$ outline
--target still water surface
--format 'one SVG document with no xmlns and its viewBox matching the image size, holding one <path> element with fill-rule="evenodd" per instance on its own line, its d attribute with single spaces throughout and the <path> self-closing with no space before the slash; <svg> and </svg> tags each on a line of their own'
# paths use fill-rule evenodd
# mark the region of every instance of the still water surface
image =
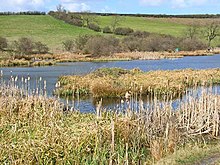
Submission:
<svg viewBox="0 0 220 165">
<path fill-rule="evenodd" d="M 109 68 L 118 67 L 128 69 L 138 68 L 145 72 L 153 70 L 173 70 L 190 68 L 197 69 L 220 68 L 220 55 L 216 55 L 212 56 L 206 56 L 186 57 L 178 59 L 173 59 L 151 60 L 146 60 L 124 61 L 102 62 L 83 62 L 65 63 L 61 63 L 55 66 L 35 67 L 8 67 L 0 68 L 3 72 L 6 80 L 13 76 L 18 76 L 18 79 L 21 79 L 21 77 L 26 77 L 30 76 L 31 79 L 30 82 L 32 88 L 36 88 L 35 87 L 36 82 L 40 77 L 47 82 L 47 94 L 51 97 L 55 87 L 55 83 L 56 83 L 59 76 L 66 75 L 81 75 L 86 74 L 95 70 L 99 68 L 105 68 L 105 67 Z M 91 98 L 86 100 L 78 100 L 78 102 L 75 102 L 77 108 L 84 112 L 90 112 L 96 110 L 94 105 L 96 101 Z M 108 99 L 106 100 L 106 104 L 110 104 Z"/>
</svg>

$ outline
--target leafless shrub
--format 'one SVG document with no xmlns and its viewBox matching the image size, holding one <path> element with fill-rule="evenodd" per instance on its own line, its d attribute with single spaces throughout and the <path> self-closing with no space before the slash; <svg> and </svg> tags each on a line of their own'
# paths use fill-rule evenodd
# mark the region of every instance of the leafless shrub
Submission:
<svg viewBox="0 0 220 165">
<path fill-rule="evenodd" d="M 0 50 L 3 50 L 7 48 L 8 46 L 7 39 L 2 37 L 0 37 Z"/>
<path fill-rule="evenodd" d="M 68 51 L 73 52 L 75 49 L 75 41 L 73 40 L 67 40 L 62 43 L 65 51 Z"/>
<path fill-rule="evenodd" d="M 101 32 L 101 30 L 100 26 L 94 23 L 89 23 L 88 26 L 88 28 L 97 32 Z"/>
<path fill-rule="evenodd" d="M 107 26 L 103 28 L 103 33 L 112 33 L 112 31 L 110 27 Z"/>
<path fill-rule="evenodd" d="M 100 36 L 96 36 L 89 39 L 86 45 L 86 51 L 87 51 L 93 55 L 96 56 L 107 56 L 119 51 L 119 49 L 120 49 L 118 45 L 119 45 L 119 39 L 118 39 L 114 37 L 106 37 Z"/>
<path fill-rule="evenodd" d="M 131 36 L 136 37 L 145 38 L 149 36 L 151 34 L 149 32 L 143 31 L 134 31 L 131 35 Z"/>
<path fill-rule="evenodd" d="M 34 48 L 34 44 L 32 40 L 29 38 L 23 37 L 21 38 L 17 41 L 14 42 L 16 50 L 21 53 L 25 54 L 29 54 L 33 53 Z"/>
<path fill-rule="evenodd" d="M 36 52 L 37 53 L 48 53 L 49 49 L 47 45 L 42 43 L 39 41 L 37 42 L 35 42 L 34 45 Z"/>
<path fill-rule="evenodd" d="M 92 36 L 88 35 L 79 35 L 75 40 L 75 46 L 78 51 L 80 51 L 84 50 L 85 47 L 88 41 Z"/>
<path fill-rule="evenodd" d="M 119 27 L 115 29 L 114 34 L 119 35 L 128 35 L 134 32 L 134 30 L 130 28 Z"/>
<path fill-rule="evenodd" d="M 193 39 L 188 38 L 186 39 L 181 40 L 179 46 L 181 50 L 188 51 L 202 50 L 207 49 L 208 45 L 202 42 L 202 41 L 195 38 Z"/>
</svg>

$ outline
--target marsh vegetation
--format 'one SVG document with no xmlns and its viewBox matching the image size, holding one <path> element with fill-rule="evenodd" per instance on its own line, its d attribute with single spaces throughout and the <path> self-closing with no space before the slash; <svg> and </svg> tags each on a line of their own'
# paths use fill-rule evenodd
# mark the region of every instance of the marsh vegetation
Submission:
<svg viewBox="0 0 220 165">
<path fill-rule="evenodd" d="M 155 19 L 129 15 L 98 15 L 89 12 L 81 13 L 68 13 L 60 5 L 57 12 L 50 12 L 50 16 L 43 13 L 22 13 L 28 15 L 20 15 L 1 16 L 0 39 L 0 66 L 31 66 L 52 65 L 58 62 L 93 61 L 93 63 L 67 63 L 59 64 L 59 67 L 31 68 L 10 68 L 21 75 L 15 75 L 11 70 L 6 75 L 1 70 L 0 79 L 0 164 L 139 164 L 183 164 L 198 163 L 200 158 L 215 154 L 219 156 L 220 116 L 220 99 L 219 95 L 220 69 L 194 70 L 198 69 L 219 67 L 218 58 L 208 59 L 212 56 L 203 59 L 203 67 L 197 58 L 173 62 L 162 60 L 156 62 L 142 61 L 135 61 L 128 63 L 116 62 L 112 64 L 99 62 L 114 60 L 141 60 L 175 58 L 187 56 L 208 55 L 219 53 L 219 49 L 215 51 L 209 46 L 218 46 L 219 21 L 212 21 L 216 19 L 196 19 L 198 26 L 190 23 L 193 19 L 174 18 L 176 19 L 162 18 Z M 95 111 L 89 110 L 90 113 L 69 103 L 82 100 L 86 95 L 95 98 Z M 109 98 L 117 98 L 120 103 L 108 110 L 103 103 Z M 145 72 L 138 69 L 105 68 L 118 65 L 127 68 L 143 67 Z M 50 81 L 47 86 L 47 81 L 42 79 L 41 74 Z M 55 85 L 56 78 L 62 74 L 66 74 L 61 76 Z M 34 70 L 34 74 L 29 75 L 30 70 Z M 54 84 L 57 88 L 53 94 Z M 167 69 L 182 69 L 172 71 Z M 10 70 L 7 68 L 0 68 L 4 70 Z M 184 69 L 191 67 L 196 69 Z M 174 101 L 178 99 L 178 105 Z"/>
<path fill-rule="evenodd" d="M 104 98 L 105 97 L 123 97 L 126 92 L 135 93 L 139 95 L 167 95 L 168 93 L 174 97 L 182 95 L 188 87 L 189 88 L 195 86 L 215 84 L 220 84 L 220 69 L 199 70 L 185 69 L 187 70 L 165 71 L 153 71 L 144 73 L 138 69 L 129 70 L 125 70 L 120 68 L 103 68 L 95 71 L 87 75 L 83 76 L 66 76 L 60 77 L 59 82 L 60 86 L 57 90 L 57 94 L 66 96 L 70 95 L 74 95 L 78 93 L 81 95 L 88 95 L 90 94 L 94 97 Z"/>
<path fill-rule="evenodd" d="M 174 155 L 185 148 L 189 148 L 191 141 L 196 148 L 207 148 L 207 154 L 215 152 L 218 148 L 212 140 L 219 136 L 219 95 L 213 90 L 208 90 L 204 86 L 200 97 L 189 97 L 189 100 L 180 104 L 178 109 L 174 110 L 171 105 L 173 101 L 166 99 L 162 102 L 154 95 L 153 102 L 147 108 L 143 108 L 141 98 L 137 100 L 140 104 L 139 111 L 133 111 L 128 107 L 125 111 L 121 111 L 117 108 L 112 111 L 107 111 L 102 108 L 102 100 L 97 105 L 95 114 L 82 114 L 75 109 L 70 108 L 70 111 L 66 111 L 65 105 L 55 98 L 48 98 L 45 92 L 46 85 L 32 93 L 27 92 L 30 78 L 24 79 L 22 89 L 17 87 L 18 79 L 14 76 L 7 86 L 1 78 L 0 91 L 0 122 L 1 134 L 0 143 L 1 147 L 0 154 L 0 162 L 4 164 L 52 164 L 119 164 L 123 163 L 128 164 L 151 164 L 168 155 Z M 174 163 L 180 163 L 186 161 L 187 155 L 184 158 L 175 156 Z M 127 105 L 132 104 L 133 96 L 127 100 Z M 189 160 L 189 162 L 195 162 L 199 155 L 196 154 L 194 159 Z M 112 75 L 118 74 L 118 71 L 113 71 Z M 192 95 L 186 91 L 186 95 Z M 213 88 L 211 83 L 209 89 Z M 122 74 L 127 74 L 125 70 Z"/>
</svg>

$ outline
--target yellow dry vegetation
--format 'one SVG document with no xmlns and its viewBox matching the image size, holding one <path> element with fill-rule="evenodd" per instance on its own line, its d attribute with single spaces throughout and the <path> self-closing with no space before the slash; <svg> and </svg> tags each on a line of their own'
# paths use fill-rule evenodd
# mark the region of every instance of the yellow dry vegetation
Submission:
<svg viewBox="0 0 220 165">
<path fill-rule="evenodd" d="M 200 85 L 211 85 L 220 83 L 220 69 L 195 70 L 189 69 L 184 70 L 164 71 L 151 71 L 146 73 L 139 71 L 128 71 L 120 75 L 110 75 L 113 73 L 109 73 L 102 75 L 96 74 L 96 72 L 83 76 L 64 76 L 59 79 L 61 86 L 57 91 L 60 95 L 70 95 L 78 93 L 85 95 L 92 94 L 93 97 L 119 97 L 124 96 L 126 92 L 142 94 L 144 95 L 149 94 L 154 94 L 163 95 L 170 94 L 176 96 L 183 93 L 187 88 L 194 87 Z M 106 72 L 106 70 L 110 71 L 119 68 L 112 68 L 114 69 L 101 69 L 101 71 Z"/>
</svg>

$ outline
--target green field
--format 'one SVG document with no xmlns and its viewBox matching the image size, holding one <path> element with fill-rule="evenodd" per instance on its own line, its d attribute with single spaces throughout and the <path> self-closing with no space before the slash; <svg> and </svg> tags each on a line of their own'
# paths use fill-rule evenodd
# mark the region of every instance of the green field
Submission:
<svg viewBox="0 0 220 165">
<path fill-rule="evenodd" d="M 175 36 L 182 36 L 182 35 L 184 31 L 187 27 L 187 25 L 170 22 L 166 22 L 162 20 L 156 19 L 148 19 L 144 17 L 136 17 L 126 16 L 122 16 L 121 18 L 120 27 L 129 27 L 135 30 L 147 31 L 148 32 L 164 34 Z M 100 27 L 111 26 L 112 16 L 98 16 L 98 23 L 102 26 Z"/>
<path fill-rule="evenodd" d="M 16 16 L 0 16 L 0 36 L 5 37 L 10 41 L 16 40 L 20 37 L 30 37 L 36 41 L 40 41 L 48 45 L 52 51 L 58 49 L 62 49 L 62 42 L 68 39 L 74 38 L 81 34 L 96 34 L 98 33 L 93 31 L 86 28 L 82 28 L 67 24 L 48 15 L 44 16 L 45 15 L 38 16 L 22 15 Z M 168 21 L 166 18 L 162 19 L 152 19 L 141 17 L 123 16 L 119 26 L 122 27 L 129 27 L 136 30 L 146 31 L 154 33 L 166 34 L 174 36 L 183 36 L 184 32 L 187 28 L 187 24 L 180 22 Z M 106 26 L 111 26 L 112 16 L 98 16 L 97 19 L 99 24 L 102 28 Z M 214 41 L 214 45 L 220 42 L 219 38 Z"/>
<path fill-rule="evenodd" d="M 135 30 L 145 31 L 153 33 L 156 33 L 169 35 L 177 37 L 184 37 L 185 34 L 189 25 L 194 23 L 200 27 L 199 31 L 203 31 L 202 30 L 206 24 L 209 24 L 214 21 L 216 22 L 216 20 L 212 19 L 202 19 L 182 18 L 155 18 L 137 17 L 125 16 L 121 16 L 121 21 L 119 26 L 122 27 L 129 27 Z M 98 16 L 97 19 L 99 24 L 102 28 L 106 26 L 110 26 L 112 21 L 112 16 Z M 216 46 L 220 45 L 220 37 L 218 37 L 212 41 L 212 46 Z M 206 41 L 204 37 L 203 37 L 201 32 L 199 32 L 198 37 L 202 39 L 205 43 Z"/>
<path fill-rule="evenodd" d="M 80 34 L 91 34 L 96 33 L 86 28 L 82 28 L 70 25 L 63 22 L 64 21 L 57 20 L 50 16 L 46 15 L 47 16 L 0 16 L 0 36 L 5 37 L 11 41 L 12 41 L 20 37 L 30 37 L 37 41 L 41 41 L 46 44 L 51 48 L 53 49 L 60 48 L 62 44 L 62 42 L 66 40 L 77 36 Z"/>
</svg>

